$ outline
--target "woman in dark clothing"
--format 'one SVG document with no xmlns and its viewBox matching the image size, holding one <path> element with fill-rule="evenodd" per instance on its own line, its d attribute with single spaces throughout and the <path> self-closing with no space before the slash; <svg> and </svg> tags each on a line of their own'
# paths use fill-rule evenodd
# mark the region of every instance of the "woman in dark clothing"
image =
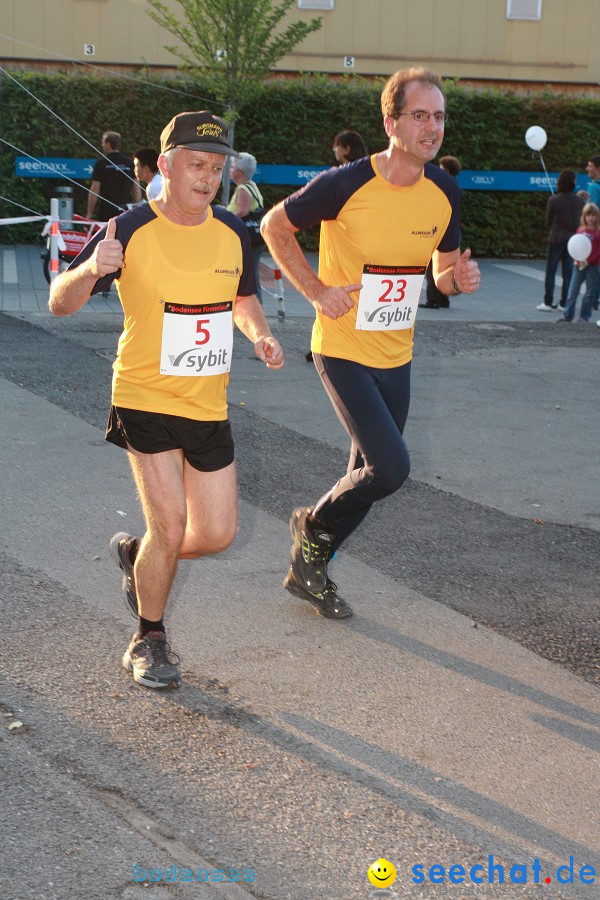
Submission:
<svg viewBox="0 0 600 900">
<path fill-rule="evenodd" d="M 560 308 L 564 308 L 566 302 L 573 269 L 573 261 L 567 249 L 568 240 L 577 230 L 585 200 L 575 192 L 576 178 L 575 172 L 569 169 L 563 169 L 560 173 L 557 185 L 557 193 L 548 199 L 546 209 L 546 220 L 550 229 L 547 246 L 544 302 L 535 307 L 541 311 L 549 311 L 557 307 L 553 300 L 556 271 L 560 261 L 562 264 L 562 282 Z"/>
<path fill-rule="evenodd" d="M 433 278 L 432 263 L 430 262 L 426 272 L 426 302 L 418 305 L 424 308 L 449 308 L 450 304 L 448 297 L 438 289 Z M 457 179 L 462 167 L 460 162 L 455 156 L 442 156 L 439 160 L 439 166 L 456 179 Z"/>
</svg>

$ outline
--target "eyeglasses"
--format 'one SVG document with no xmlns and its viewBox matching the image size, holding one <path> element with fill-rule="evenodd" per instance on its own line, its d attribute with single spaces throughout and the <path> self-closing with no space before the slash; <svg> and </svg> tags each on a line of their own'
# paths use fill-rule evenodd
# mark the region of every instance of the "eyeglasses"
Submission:
<svg viewBox="0 0 600 900">
<path fill-rule="evenodd" d="M 448 121 L 448 114 L 444 112 L 440 112 L 430 113 L 424 110 L 417 110 L 415 111 L 398 113 L 396 118 L 403 116 L 410 116 L 417 123 L 421 124 L 429 121 L 432 116 L 436 125 L 441 125 Z"/>
</svg>

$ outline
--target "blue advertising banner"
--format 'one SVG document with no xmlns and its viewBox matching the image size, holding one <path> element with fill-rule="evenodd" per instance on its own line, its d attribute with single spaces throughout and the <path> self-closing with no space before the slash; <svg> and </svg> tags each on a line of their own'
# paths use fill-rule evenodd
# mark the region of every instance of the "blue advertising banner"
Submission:
<svg viewBox="0 0 600 900">
<path fill-rule="evenodd" d="M 550 191 L 548 180 L 544 172 L 493 171 L 462 170 L 458 177 L 459 186 L 464 190 L 523 191 Z M 548 173 L 553 190 L 555 190 L 557 177 L 554 173 Z"/>
<path fill-rule="evenodd" d="M 321 172 L 327 170 L 330 166 L 310 166 L 278 165 L 267 164 L 258 166 L 255 177 L 256 182 L 264 184 L 303 185 Z"/>
<path fill-rule="evenodd" d="M 494 171 L 463 170 L 458 177 L 459 186 L 464 190 L 511 191 L 540 191 L 550 192 L 551 188 L 555 192 L 558 176 L 556 172 L 548 173 L 548 179 L 544 172 L 493 170 Z M 255 178 L 258 183 L 269 184 L 303 185 L 321 172 L 327 170 L 329 166 L 266 165 L 258 166 Z M 585 173 L 577 176 L 577 190 L 586 189 L 589 180 Z"/>
<path fill-rule="evenodd" d="M 548 173 L 548 179 L 543 171 L 532 172 L 496 170 L 491 171 L 463 170 L 458 177 L 458 183 L 462 190 L 507 191 L 525 191 L 550 192 L 550 185 L 555 192 L 558 176 L 556 172 Z M 57 158 L 46 157 L 35 160 L 18 155 L 15 159 L 15 175 L 23 177 L 61 178 L 66 177 L 82 180 L 90 180 L 95 159 Z M 321 172 L 327 170 L 330 166 L 288 165 L 263 164 L 257 168 L 255 179 L 257 183 L 279 185 L 300 186 L 305 184 Z M 586 189 L 589 180 L 585 174 L 577 176 L 577 189 Z"/>
<path fill-rule="evenodd" d="M 15 159 L 15 176 L 24 177 L 61 178 L 65 177 L 82 180 L 90 180 L 95 160 L 90 159 L 42 157 L 36 160 L 18 155 Z"/>
</svg>

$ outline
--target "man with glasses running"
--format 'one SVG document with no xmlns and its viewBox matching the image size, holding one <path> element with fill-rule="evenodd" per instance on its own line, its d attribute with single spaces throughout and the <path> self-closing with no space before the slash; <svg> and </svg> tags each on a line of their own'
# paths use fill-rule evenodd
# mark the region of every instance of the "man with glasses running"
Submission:
<svg viewBox="0 0 600 900">
<path fill-rule="evenodd" d="M 263 220 L 263 233 L 270 250 L 293 283 L 316 308 L 311 348 L 317 370 L 336 412 L 352 441 L 347 473 L 312 506 L 295 509 L 289 522 L 292 537 L 291 564 L 283 585 L 291 593 L 312 603 L 320 614 L 335 619 L 352 616 L 352 609 L 328 576 L 327 565 L 336 550 L 364 519 L 372 504 L 399 489 L 409 474 L 409 455 L 402 436 L 409 406 L 413 333 L 423 278 L 432 257 L 435 284 L 447 296 L 477 291 L 481 273 L 468 248 L 460 253 L 460 195 L 456 180 L 432 162 L 441 147 L 447 112 L 441 79 L 430 71 L 415 68 L 396 72 L 385 85 L 381 99 L 383 122 L 390 143 L 385 151 L 325 172 L 272 209 Z M 319 222 L 321 227 L 318 277 L 304 257 L 294 234 Z"/>
</svg>

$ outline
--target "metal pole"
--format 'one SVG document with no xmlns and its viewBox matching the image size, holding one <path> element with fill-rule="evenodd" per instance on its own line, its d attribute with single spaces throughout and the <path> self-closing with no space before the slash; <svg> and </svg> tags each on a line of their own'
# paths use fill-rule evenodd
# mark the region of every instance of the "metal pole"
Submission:
<svg viewBox="0 0 600 900">
<path fill-rule="evenodd" d="M 280 269 L 276 268 L 273 271 L 275 282 L 275 286 L 274 295 L 277 299 L 277 316 L 280 321 L 284 321 L 285 317 L 284 288 L 283 284 L 282 273 Z"/>
<path fill-rule="evenodd" d="M 50 202 L 50 208 L 51 224 L 49 244 L 50 256 L 50 261 L 49 268 L 51 281 L 55 279 L 59 273 L 59 249 L 58 245 L 59 225 L 59 202 L 58 198 L 52 198 Z"/>
<path fill-rule="evenodd" d="M 231 170 L 231 163 L 232 157 L 228 156 L 227 155 L 225 168 L 223 173 L 221 195 L 221 202 L 223 206 L 227 206 L 230 200 Z M 235 124 L 233 120 L 229 126 L 230 143 L 233 148 L 234 144 Z"/>
</svg>

